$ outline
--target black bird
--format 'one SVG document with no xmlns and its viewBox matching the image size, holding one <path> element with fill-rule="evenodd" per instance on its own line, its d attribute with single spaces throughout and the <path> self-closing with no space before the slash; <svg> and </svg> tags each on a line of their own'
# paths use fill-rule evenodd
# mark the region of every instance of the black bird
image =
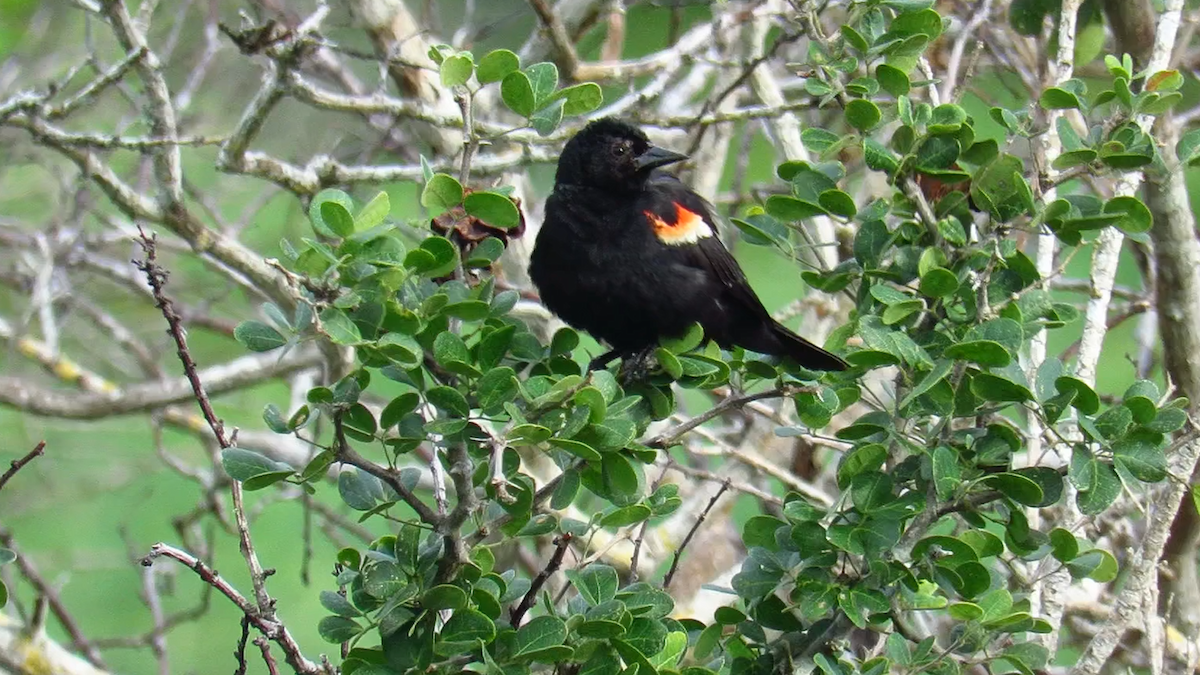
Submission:
<svg viewBox="0 0 1200 675">
<path fill-rule="evenodd" d="M 569 324 L 607 342 L 613 350 L 594 360 L 591 367 L 602 367 L 615 358 L 643 355 L 663 337 L 679 337 L 694 323 L 701 323 L 706 336 L 726 348 L 737 345 L 757 352 L 794 359 L 799 365 L 816 370 L 844 370 L 847 362 L 800 337 L 771 317 L 748 283 L 737 262 L 719 240 L 711 205 L 661 167 L 687 159 L 684 155 L 652 145 L 640 129 L 611 117 L 591 122 L 567 142 L 558 163 L 555 186 L 546 204 L 545 214 L 528 270 L 546 306 Z"/>
</svg>

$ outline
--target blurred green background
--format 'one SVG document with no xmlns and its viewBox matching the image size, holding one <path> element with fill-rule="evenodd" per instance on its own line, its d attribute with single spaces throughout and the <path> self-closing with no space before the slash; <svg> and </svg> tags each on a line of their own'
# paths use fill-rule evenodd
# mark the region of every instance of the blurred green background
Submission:
<svg viewBox="0 0 1200 675">
<path fill-rule="evenodd" d="M 89 638 L 125 636 L 152 628 L 148 611 L 139 599 L 141 568 L 131 561 L 126 539 L 139 556 L 158 540 L 177 543 L 170 519 L 193 508 L 201 495 L 198 486 L 166 468 L 155 453 L 148 419 L 132 416 L 92 423 L 38 418 L 0 408 L 0 460 L 8 462 L 45 438 L 47 454 L 22 471 L 0 495 L 0 521 L 58 591 Z M 333 544 L 315 534 L 311 586 L 303 586 L 299 575 L 303 512 L 295 505 L 275 502 L 264 509 L 251 528 L 264 564 L 279 571 L 268 583 L 284 619 L 310 658 L 338 649 L 319 640 L 315 624 L 324 613 L 317 600 L 319 590 L 332 587 Z M 83 12 L 62 2 L 51 8 L 34 0 L 0 0 L 0 57 L 18 65 L 20 73 L 3 98 L 22 88 L 40 88 L 78 62 L 89 33 L 102 42 L 103 25 L 86 25 Z M 168 638 L 173 673 L 229 672 L 234 666 L 233 649 L 240 631 L 238 611 L 222 598 L 214 597 L 204 619 L 177 627 Z M 229 130 L 258 85 L 261 68 L 226 44 L 186 118 L 191 132 L 218 133 Z M 62 165 L 59 157 L 43 152 L 0 159 L 0 213 L 28 228 L 43 228 L 57 206 L 45 164 Z M 345 120 L 290 104 L 274 114 L 259 146 L 296 161 L 330 150 L 343 134 Z M 257 316 L 258 308 L 239 291 L 218 281 L 193 259 L 172 257 L 170 294 L 185 302 L 217 301 L 214 313 L 234 321 Z M 736 250 L 751 281 L 769 307 L 780 307 L 805 292 L 796 265 L 776 250 L 742 244 Z M 222 215 L 236 219 L 269 188 L 261 181 L 222 175 L 213 170 L 214 148 L 186 151 L 187 178 L 202 192 L 218 194 Z M 266 256 L 277 256 L 280 237 L 295 239 L 308 233 L 302 209 L 293 197 L 280 192 L 267 200 L 241 238 Z M 478 54 L 496 46 L 518 48 L 536 22 L 523 0 L 479 2 L 477 25 L 494 24 L 496 30 L 473 46 Z M 628 10 L 626 57 L 645 55 L 667 44 L 671 10 L 640 3 Z M 216 409 L 228 424 L 262 430 L 260 412 L 266 403 L 286 404 L 287 390 L 280 384 L 219 397 Z M 1119 394 L 1133 378 L 1133 319 L 1109 334 L 1097 389 Z M 101 285 L 93 291 L 142 336 L 161 348 L 166 342 L 161 318 L 152 307 L 121 289 Z M 189 337 L 200 366 L 226 361 L 243 353 L 235 341 L 195 330 Z M 753 126 L 738 133 L 753 133 L 748 183 L 771 183 L 777 156 L 764 135 Z M 234 537 L 217 534 L 215 567 L 245 593 L 251 592 Z M 202 588 L 191 572 L 176 567 L 174 582 L 163 588 L 167 613 L 195 605 Z M 174 87 L 187 79 L 193 56 L 203 50 L 203 31 L 186 30 L 168 72 Z M 149 673 L 156 670 L 149 650 L 113 649 L 104 654 L 114 672 Z M 415 184 L 387 186 L 396 220 L 420 217 Z M 193 437 L 168 429 L 164 439 L 167 451 L 200 466 L 206 455 Z M 10 348 L 0 349 L 0 373 L 46 379 L 43 374 Z M 443 34 L 451 34 L 462 16 L 462 2 L 436 2 Z M 326 25 L 332 38 L 361 43 L 347 17 L 336 13 Z M 1051 333 L 1051 354 L 1059 353 L 1078 338 L 1079 324 Z M 22 316 L 26 300 L 0 290 L 0 310 L 6 318 Z M 971 95 L 964 99 L 984 135 L 990 127 L 986 103 Z M 64 352 L 90 365 L 88 344 L 64 333 Z M 152 39 L 161 41 L 174 19 L 170 3 L 162 3 Z M 1126 254 L 1116 282 L 1135 288 L 1141 286 L 1137 270 Z M 117 114 L 103 104 L 82 118 L 104 130 Z M 1067 275 L 1086 279 L 1091 250 L 1075 254 Z M 603 30 L 593 30 L 580 45 L 584 58 L 596 58 Z M 708 17 L 707 7 L 694 4 L 681 14 L 684 28 Z M 0 153 L 26 140 L 10 129 L 0 131 Z M 215 3 L 223 21 L 237 25 L 237 3 Z M 543 196 L 552 176 L 551 167 L 534 167 Z M 32 598 L 27 585 L 17 582 L 12 591 L 27 605 Z M 180 372 L 171 350 L 163 349 L 166 371 Z M 188 19 L 202 25 L 207 8 L 191 7 Z M 269 491 L 249 494 L 250 507 L 275 496 Z M 745 498 L 736 510 L 741 519 L 757 508 Z M 65 641 L 63 631 L 51 620 L 50 635 Z M 319 496 L 332 504 L 339 502 L 331 489 Z M 263 672 L 261 664 L 251 659 L 251 672 Z M 732 161 L 724 185 L 732 183 Z M 1083 295 L 1063 295 L 1081 303 Z"/>
</svg>

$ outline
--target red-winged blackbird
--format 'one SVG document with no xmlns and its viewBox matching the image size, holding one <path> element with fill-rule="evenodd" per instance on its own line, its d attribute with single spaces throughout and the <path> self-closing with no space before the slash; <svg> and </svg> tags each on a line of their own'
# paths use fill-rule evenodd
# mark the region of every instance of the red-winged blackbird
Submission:
<svg viewBox="0 0 1200 675">
<path fill-rule="evenodd" d="M 748 283 L 739 265 L 719 240 L 711 205 L 676 178 L 658 168 L 686 159 L 684 155 L 651 145 L 646 135 L 637 128 L 614 118 L 595 120 L 568 141 L 559 160 L 554 191 L 547 200 L 544 219 L 528 269 L 545 305 L 569 324 L 607 342 L 613 350 L 592 362 L 600 368 L 614 358 L 642 354 L 662 337 L 681 337 L 693 323 L 700 323 L 706 336 L 726 348 L 736 345 L 765 354 L 790 357 L 800 365 L 815 370 L 842 370 L 848 366 L 843 360 L 804 339 L 772 319 Z"/>
</svg>

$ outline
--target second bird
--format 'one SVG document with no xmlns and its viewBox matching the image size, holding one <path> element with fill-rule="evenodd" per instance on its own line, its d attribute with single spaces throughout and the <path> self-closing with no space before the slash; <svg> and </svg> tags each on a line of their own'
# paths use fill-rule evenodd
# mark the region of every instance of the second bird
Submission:
<svg viewBox="0 0 1200 675">
<path fill-rule="evenodd" d="M 640 354 L 664 337 L 681 337 L 694 322 L 702 325 L 706 336 L 726 348 L 737 345 L 756 352 L 790 358 L 810 370 L 843 370 L 848 366 L 842 359 L 811 343 L 772 319 L 750 286 L 738 264 L 719 239 L 711 205 L 676 178 L 659 168 L 686 159 L 685 155 L 654 146 L 638 128 L 613 118 L 594 120 L 567 142 L 559 160 L 554 190 L 547 201 L 544 218 L 528 270 L 546 306 L 572 326 L 608 343 L 613 350 L 593 363 Z"/>
</svg>

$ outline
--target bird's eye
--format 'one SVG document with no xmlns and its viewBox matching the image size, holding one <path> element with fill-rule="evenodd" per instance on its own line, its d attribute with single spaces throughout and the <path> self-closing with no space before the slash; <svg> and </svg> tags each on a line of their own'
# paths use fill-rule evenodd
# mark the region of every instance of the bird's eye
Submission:
<svg viewBox="0 0 1200 675">
<path fill-rule="evenodd" d="M 615 156 L 619 157 L 623 156 L 628 153 L 630 149 L 629 146 L 623 143 L 613 145 L 612 151 Z"/>
</svg>

